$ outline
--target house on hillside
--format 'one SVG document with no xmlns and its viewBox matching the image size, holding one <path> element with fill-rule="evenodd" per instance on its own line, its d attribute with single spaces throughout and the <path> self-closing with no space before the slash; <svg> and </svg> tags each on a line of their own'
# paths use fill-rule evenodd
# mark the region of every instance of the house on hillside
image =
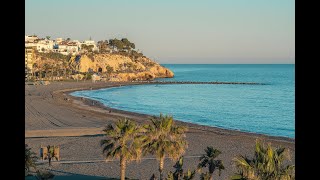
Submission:
<svg viewBox="0 0 320 180">
<path fill-rule="evenodd" d="M 33 63 L 35 56 L 34 52 L 35 52 L 36 47 L 32 46 L 28 46 L 30 47 L 25 47 L 25 76 L 26 78 L 31 74 L 33 73 Z"/>
<path fill-rule="evenodd" d="M 96 41 L 90 40 L 86 40 L 80 43 L 81 45 L 81 51 L 83 52 L 89 49 L 84 49 L 84 47 L 88 46 L 92 46 L 91 51 L 99 51 L 99 50 L 95 42 Z"/>
<path fill-rule="evenodd" d="M 62 42 L 63 41 L 65 40 L 62 38 L 56 38 L 55 42 L 58 44 Z"/>
<path fill-rule="evenodd" d="M 68 55 L 69 53 L 67 51 L 67 43 L 64 41 L 63 41 L 59 43 L 58 46 L 58 52 L 64 55 Z"/>
<path fill-rule="evenodd" d="M 38 41 L 36 45 L 37 49 L 38 52 L 42 52 L 46 53 L 48 52 L 52 52 L 53 50 L 54 43 L 53 40 L 42 39 Z"/>
<path fill-rule="evenodd" d="M 36 35 L 25 35 L 25 42 L 32 43 L 39 39 Z"/>
<path fill-rule="evenodd" d="M 67 47 L 67 52 L 70 54 L 74 55 L 78 54 L 79 50 L 78 44 L 75 42 L 69 42 L 68 41 L 67 45 L 66 49 Z"/>
</svg>

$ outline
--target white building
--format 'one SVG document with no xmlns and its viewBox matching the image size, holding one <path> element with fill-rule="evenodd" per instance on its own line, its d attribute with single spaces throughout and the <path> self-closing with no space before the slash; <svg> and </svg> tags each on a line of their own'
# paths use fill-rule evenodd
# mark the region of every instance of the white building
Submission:
<svg viewBox="0 0 320 180">
<path fill-rule="evenodd" d="M 38 42 L 32 42 L 28 41 L 25 43 L 25 47 L 35 47 L 35 49 L 39 52 L 49 52 L 53 51 L 53 47 L 54 45 L 53 41 L 47 40 L 38 40 L 40 39 L 36 40 Z"/>
<path fill-rule="evenodd" d="M 88 46 L 92 45 L 93 46 L 92 51 L 98 51 L 98 48 L 95 42 L 96 41 L 90 40 L 86 40 L 82 42 L 81 41 L 81 45 L 85 45 Z M 81 46 L 80 47 L 81 49 Z"/>
<path fill-rule="evenodd" d="M 91 40 L 86 40 L 82 42 L 75 40 L 66 41 L 62 38 L 56 38 L 56 40 L 40 39 L 36 36 L 25 36 L 25 47 L 32 47 L 39 52 L 47 53 L 49 52 L 53 52 L 60 53 L 66 55 L 72 54 L 73 55 L 77 55 L 82 48 L 82 45 L 91 46 L 93 46 L 92 51 L 98 51 L 99 49 L 96 44 L 95 41 Z M 85 51 L 87 50 L 82 50 Z"/>
<path fill-rule="evenodd" d="M 58 47 L 58 52 L 64 55 L 68 55 L 67 49 L 67 45 L 65 44 L 59 44 Z"/>
<path fill-rule="evenodd" d="M 73 41 L 67 42 L 68 41 L 63 41 L 58 44 L 56 44 L 52 47 L 54 47 L 53 52 L 55 52 L 60 53 L 64 55 L 68 55 L 70 54 L 75 55 L 79 53 L 79 44 L 76 42 L 71 42 Z"/>
<path fill-rule="evenodd" d="M 79 46 L 75 43 L 68 43 L 66 49 L 67 47 L 67 52 L 73 54 L 71 55 L 75 55 L 79 53 Z"/>
<path fill-rule="evenodd" d="M 62 38 L 56 38 L 56 43 L 58 43 L 58 44 L 62 42 L 63 41 L 65 40 Z"/>
<path fill-rule="evenodd" d="M 86 46 L 91 45 L 95 45 L 95 42 L 92 40 L 86 40 L 82 42 L 84 43 L 82 44 L 88 45 Z"/>
<path fill-rule="evenodd" d="M 32 42 L 26 42 L 25 45 L 25 47 L 35 47 L 36 48 L 37 47 L 37 43 L 32 43 L 34 42 L 30 43 Z"/>
<path fill-rule="evenodd" d="M 78 40 L 72 40 L 69 42 L 74 43 L 79 47 L 81 48 L 81 42 Z"/>
<path fill-rule="evenodd" d="M 25 42 L 28 42 L 32 43 L 39 39 L 36 35 L 25 35 Z"/>
<path fill-rule="evenodd" d="M 53 50 L 54 42 L 51 40 L 46 40 L 42 39 L 44 40 L 39 40 L 37 44 L 37 51 L 40 52 L 52 52 Z"/>
<path fill-rule="evenodd" d="M 34 47 L 28 46 L 30 47 L 25 47 L 25 70 L 27 74 L 32 73 L 33 67 L 34 55 L 34 51 L 35 47 Z"/>
</svg>

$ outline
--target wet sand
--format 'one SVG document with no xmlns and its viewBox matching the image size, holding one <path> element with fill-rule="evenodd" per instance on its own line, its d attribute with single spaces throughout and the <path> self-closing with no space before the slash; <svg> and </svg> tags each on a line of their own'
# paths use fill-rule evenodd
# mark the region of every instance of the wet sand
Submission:
<svg viewBox="0 0 320 180">
<path fill-rule="evenodd" d="M 48 85 L 26 85 L 25 90 L 25 118 L 26 142 L 37 154 L 41 145 L 60 145 L 61 161 L 53 163 L 52 171 L 56 174 L 67 175 L 77 174 L 84 175 L 102 177 L 118 177 L 119 171 L 119 161 L 103 162 L 102 149 L 99 144 L 101 139 L 103 138 L 101 130 L 108 124 L 116 121 L 122 117 L 126 117 L 135 121 L 140 124 L 148 123 L 150 116 L 136 113 L 118 110 L 103 106 L 101 103 L 87 99 L 69 96 L 69 93 L 76 90 L 94 89 L 136 84 L 142 83 L 112 83 L 98 82 L 94 83 L 88 82 L 54 82 Z M 187 133 L 188 148 L 185 154 L 185 169 L 195 169 L 198 162 L 198 158 L 204 151 L 207 146 L 212 146 L 222 151 L 222 154 L 218 157 L 223 161 L 226 168 L 219 178 L 216 174 L 215 179 L 226 179 L 231 175 L 234 170 L 232 163 L 232 158 L 239 154 L 248 155 L 252 155 L 255 139 L 259 138 L 263 139 L 267 142 L 271 142 L 275 146 L 281 146 L 289 148 L 292 156 L 292 162 L 294 165 L 295 145 L 294 139 L 288 138 L 266 136 L 252 133 L 248 133 L 186 123 L 178 121 L 177 124 L 185 125 L 190 129 Z M 152 156 L 148 156 L 140 162 L 133 162 L 128 165 L 127 170 L 127 176 L 131 178 L 144 179 L 149 179 L 154 172 L 158 177 L 158 163 Z M 168 159 L 165 163 L 165 172 L 173 171 L 174 162 Z M 38 165 L 44 168 L 48 167 L 47 163 Z"/>
</svg>

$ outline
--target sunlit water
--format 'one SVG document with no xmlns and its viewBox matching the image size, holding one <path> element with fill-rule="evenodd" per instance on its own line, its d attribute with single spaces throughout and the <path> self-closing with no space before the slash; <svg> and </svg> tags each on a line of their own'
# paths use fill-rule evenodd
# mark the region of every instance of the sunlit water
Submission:
<svg viewBox="0 0 320 180">
<path fill-rule="evenodd" d="M 193 65 L 165 65 L 175 73 L 175 78 L 161 79 L 157 79 L 163 81 L 216 81 L 239 82 L 253 82 L 264 83 L 267 85 L 237 85 L 205 84 L 186 84 L 164 85 L 149 85 L 127 86 L 97 90 L 73 92 L 72 95 L 85 97 L 97 100 L 110 107 L 129 111 L 155 115 L 159 115 L 160 112 L 173 115 L 175 119 L 198 124 L 263 134 L 277 136 L 289 137 L 294 138 L 295 132 L 295 119 L 294 115 L 295 97 L 294 65 Z"/>
</svg>

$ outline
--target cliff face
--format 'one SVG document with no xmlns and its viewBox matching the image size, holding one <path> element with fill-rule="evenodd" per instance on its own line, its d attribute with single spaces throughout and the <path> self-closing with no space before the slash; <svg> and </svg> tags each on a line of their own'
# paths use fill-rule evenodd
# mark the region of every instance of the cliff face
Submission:
<svg viewBox="0 0 320 180">
<path fill-rule="evenodd" d="M 152 80 L 155 78 L 171 78 L 175 75 L 172 71 L 164 67 L 150 59 L 145 57 L 139 57 L 134 59 L 130 57 L 121 55 L 113 54 L 92 54 L 77 56 L 63 56 L 59 54 L 55 53 L 48 54 L 44 53 L 39 53 L 35 55 L 33 72 L 47 72 L 44 74 L 51 76 L 51 75 L 62 76 L 70 75 L 71 72 L 81 72 L 78 75 L 70 76 L 74 79 L 81 79 L 85 77 L 83 74 L 79 76 L 81 73 L 92 72 L 96 72 L 100 74 L 102 79 L 108 79 L 111 81 L 122 81 L 145 80 Z"/>
<path fill-rule="evenodd" d="M 77 62 L 74 57 L 71 58 L 70 63 L 78 67 L 79 72 L 87 72 L 91 71 L 109 74 L 110 81 L 121 81 L 144 80 L 151 80 L 155 78 L 171 78 L 175 75 L 172 71 L 164 67 L 148 58 L 141 57 L 134 60 L 128 57 L 120 55 L 108 54 L 96 54 L 91 56 L 83 55 L 81 57 Z"/>
</svg>

